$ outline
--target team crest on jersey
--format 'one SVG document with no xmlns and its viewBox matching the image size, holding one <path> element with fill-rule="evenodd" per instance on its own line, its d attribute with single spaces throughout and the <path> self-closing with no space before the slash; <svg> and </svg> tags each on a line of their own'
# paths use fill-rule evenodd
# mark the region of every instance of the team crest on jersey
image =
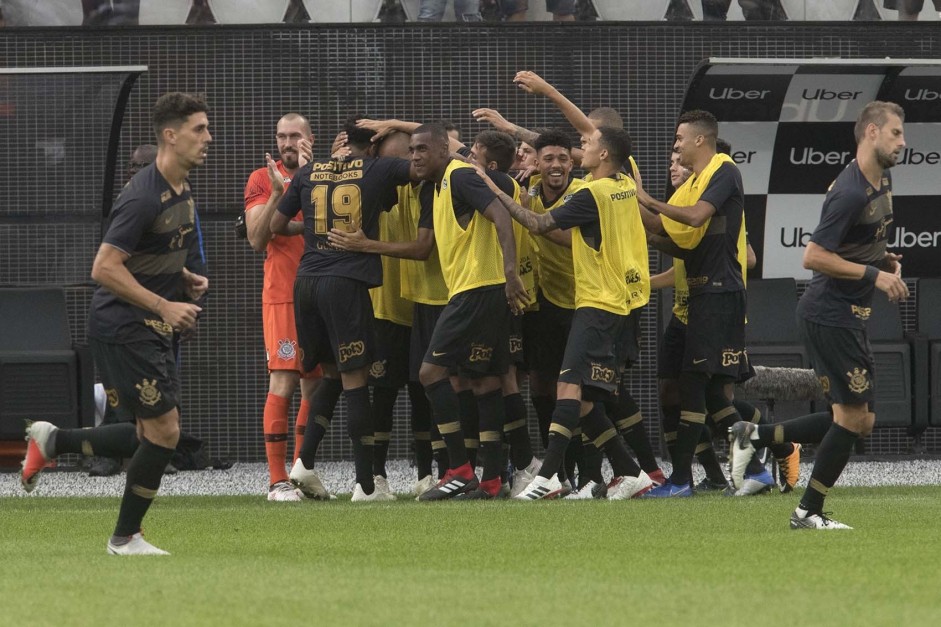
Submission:
<svg viewBox="0 0 941 627">
<path fill-rule="evenodd" d="M 385 377 L 387 372 L 386 367 L 386 360 L 379 360 L 372 363 L 370 368 L 369 375 L 376 379 L 380 379 Z"/>
<path fill-rule="evenodd" d="M 355 341 L 348 344 L 341 344 L 338 349 L 340 363 L 344 363 L 350 359 L 357 356 L 363 355 L 365 351 L 365 343 L 362 341 Z"/>
<path fill-rule="evenodd" d="M 568 194 L 563 197 L 563 204 L 568 202 L 574 195 L 575 194 Z"/>
<path fill-rule="evenodd" d="M 722 354 L 722 366 L 736 365 L 740 363 L 743 351 L 724 350 Z"/>
<path fill-rule="evenodd" d="M 448 181 L 445 177 L 445 179 L 443 179 L 441 185 L 441 189 L 444 190 L 448 189 Z"/>
<path fill-rule="evenodd" d="M 119 397 L 116 389 L 112 388 L 108 388 L 105 390 L 107 398 L 107 401 L 110 407 L 114 408 L 118 407 L 119 403 Z"/>
<path fill-rule="evenodd" d="M 168 190 L 166 191 L 165 191 L 161 194 L 160 199 L 161 203 L 164 203 L 168 201 L 172 196 L 171 192 Z"/>
<path fill-rule="evenodd" d="M 830 381 L 828 376 L 819 376 L 818 379 L 822 389 L 825 394 L 829 394 L 831 387 Z"/>
<path fill-rule="evenodd" d="M 610 384 L 614 382 L 616 374 L 614 370 L 603 366 L 597 363 L 591 363 L 591 380 Z"/>
<path fill-rule="evenodd" d="M 856 305 L 852 305 L 851 308 L 853 315 L 859 319 L 864 320 L 868 320 L 870 316 L 872 311 L 871 307 L 861 307 Z"/>
<path fill-rule="evenodd" d="M 140 391 L 139 398 L 140 402 L 144 405 L 151 407 L 155 406 L 162 399 L 162 395 L 156 386 L 156 379 L 149 380 L 144 378 L 140 384 L 136 384 L 136 388 Z"/>
<path fill-rule="evenodd" d="M 469 361 L 474 362 L 490 361 L 492 359 L 493 347 L 486 346 L 481 344 L 472 344 Z"/>
<path fill-rule="evenodd" d="M 289 339 L 279 339 L 278 342 L 277 358 L 284 360 L 293 360 L 297 354 L 296 348 L 297 342 Z"/>
<path fill-rule="evenodd" d="M 860 394 L 864 392 L 871 387 L 871 382 L 867 374 L 867 370 L 865 369 L 854 368 L 853 372 L 848 372 L 846 373 L 849 378 L 849 383 L 848 387 L 852 393 Z"/>
</svg>

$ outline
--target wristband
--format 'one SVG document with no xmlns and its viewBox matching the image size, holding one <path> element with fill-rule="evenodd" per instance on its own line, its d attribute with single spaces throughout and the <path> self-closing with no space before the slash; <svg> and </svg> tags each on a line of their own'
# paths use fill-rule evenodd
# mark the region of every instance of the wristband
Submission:
<svg viewBox="0 0 941 627">
<path fill-rule="evenodd" d="M 875 283 L 877 279 L 880 272 L 879 269 L 871 265 L 867 265 L 864 271 L 863 278 L 871 283 Z"/>
</svg>

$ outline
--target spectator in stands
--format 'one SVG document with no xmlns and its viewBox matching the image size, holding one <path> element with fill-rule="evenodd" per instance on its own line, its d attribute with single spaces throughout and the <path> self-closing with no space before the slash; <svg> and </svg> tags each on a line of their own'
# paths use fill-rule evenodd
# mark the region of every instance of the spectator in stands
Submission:
<svg viewBox="0 0 941 627">
<path fill-rule="evenodd" d="M 138 25 L 140 5 L 140 0 L 82 0 L 83 20 L 82 25 Z"/>
<path fill-rule="evenodd" d="M 787 15 L 779 0 L 738 0 L 746 20 L 787 20 Z M 732 0 L 702 0 L 703 16 L 703 21 L 723 21 L 727 19 L 727 13 Z"/>
<path fill-rule="evenodd" d="M 438 22 L 442 21 L 448 0 L 421 0 L 419 10 L 418 21 L 423 22 Z M 453 0 L 454 4 L 454 10 L 457 21 L 470 22 L 477 22 L 482 21 L 480 10 L 480 0 Z"/>
<path fill-rule="evenodd" d="M 924 0 L 885 0 L 884 7 L 890 10 L 898 10 L 898 21 L 917 21 L 921 12 L 924 7 Z M 932 0 L 935 10 L 939 12 L 939 17 L 941 17 L 941 0 Z"/>
<path fill-rule="evenodd" d="M 527 12 L 529 4 L 527 0 L 483 0 L 487 3 L 492 4 L 498 4 L 502 13 L 506 21 L 526 21 L 527 17 Z M 546 0 L 546 10 L 553 14 L 553 21 L 575 21 L 576 0 Z"/>
</svg>

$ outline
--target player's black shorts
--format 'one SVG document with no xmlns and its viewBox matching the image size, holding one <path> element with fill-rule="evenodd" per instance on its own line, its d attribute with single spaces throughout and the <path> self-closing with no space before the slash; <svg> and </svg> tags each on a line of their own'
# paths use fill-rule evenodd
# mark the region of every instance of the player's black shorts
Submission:
<svg viewBox="0 0 941 627">
<path fill-rule="evenodd" d="M 333 276 L 297 276 L 294 291 L 295 320 L 298 334 L 298 344 L 302 351 L 302 364 L 305 371 L 310 371 L 319 363 L 335 364 L 341 373 L 372 365 L 374 350 L 374 322 L 373 309 L 366 284 L 350 278 Z"/>
<path fill-rule="evenodd" d="M 509 342 L 508 346 L 509 352 L 509 363 L 516 366 L 519 370 L 526 370 L 527 366 L 525 356 L 525 345 L 523 339 L 523 315 L 511 315 L 509 323 Z"/>
<path fill-rule="evenodd" d="M 467 290 L 452 297 L 439 318 L 424 358 L 426 362 L 445 367 L 465 377 L 497 376 L 507 374 L 509 362 L 509 332 L 511 312 L 507 303 L 503 284 Z"/>
<path fill-rule="evenodd" d="M 827 326 L 808 321 L 798 316 L 798 326 L 812 365 L 826 394 L 832 403 L 855 405 L 873 402 L 875 381 L 874 360 L 867 333 L 861 329 Z"/>
<path fill-rule="evenodd" d="M 688 321 L 682 371 L 687 372 L 702 372 L 711 375 L 725 375 L 737 381 L 746 379 L 750 371 L 745 346 L 745 323 L 746 301 L 745 290 L 734 292 L 710 293 L 698 294 L 689 298 Z"/>
<path fill-rule="evenodd" d="M 101 376 L 102 383 L 106 391 L 110 408 L 119 416 L 145 419 L 158 417 L 178 407 L 180 399 L 180 380 L 172 347 L 158 340 L 111 343 L 89 337 L 93 358 Z"/>
<path fill-rule="evenodd" d="M 375 348 L 374 359 L 369 372 L 369 385 L 382 387 L 401 388 L 409 381 L 409 357 L 411 328 L 383 319 L 375 319 Z"/>
<path fill-rule="evenodd" d="M 629 317 L 594 308 L 584 307 L 575 310 L 558 379 L 561 382 L 578 384 L 583 387 L 582 393 L 585 400 L 601 400 L 605 395 L 597 395 L 598 391 L 609 394 L 616 392 L 620 368 L 623 362 L 619 355 L 618 342 L 625 337 L 625 327 Z"/>
<path fill-rule="evenodd" d="M 687 327 L 674 314 L 666 327 L 660 343 L 658 359 L 658 379 L 679 379 L 682 369 Z"/>
<path fill-rule="evenodd" d="M 409 359 L 409 381 L 419 382 L 419 371 L 430 343 L 437 321 L 446 306 L 415 303 L 413 311 L 413 323 L 410 336 Z"/>
<path fill-rule="evenodd" d="M 640 325 L 641 317 L 641 309 L 634 309 L 627 316 L 627 320 L 621 336 L 618 340 L 617 347 L 619 363 L 625 368 L 629 368 L 640 359 L 640 343 L 642 334 Z"/>
<path fill-rule="evenodd" d="M 522 318 L 523 341 L 528 370 L 555 380 L 559 373 L 565 352 L 565 347 L 575 310 L 561 307 L 549 301 L 540 293 L 538 297 L 538 310 L 526 312 Z"/>
</svg>

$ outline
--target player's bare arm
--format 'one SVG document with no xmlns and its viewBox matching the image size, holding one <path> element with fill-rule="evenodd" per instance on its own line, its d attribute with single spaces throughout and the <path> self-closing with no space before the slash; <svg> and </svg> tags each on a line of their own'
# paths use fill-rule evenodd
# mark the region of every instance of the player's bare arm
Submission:
<svg viewBox="0 0 941 627">
<path fill-rule="evenodd" d="M 671 267 L 663 272 L 657 274 L 650 277 L 650 287 L 654 290 L 665 289 L 674 285 L 674 280 L 675 268 Z"/>
<path fill-rule="evenodd" d="M 812 241 L 806 247 L 803 259 L 803 267 L 839 279 L 851 279 L 860 280 L 865 279 L 873 282 L 876 288 L 886 293 L 890 302 L 897 302 L 905 300 L 909 295 L 909 291 L 901 276 L 892 271 L 881 270 L 875 267 L 852 262 L 844 259 L 834 252 L 830 251 Z"/>
<path fill-rule="evenodd" d="M 716 208 L 709 202 L 702 200 L 697 201 L 694 205 L 687 207 L 674 206 L 668 203 L 655 200 L 644 189 L 641 180 L 636 180 L 638 203 L 651 211 L 656 211 L 680 223 L 697 228 L 705 224 L 716 212 Z M 662 232 L 662 223 L 659 230 L 647 228 L 648 217 L 646 220 L 642 210 L 642 219 L 647 230 L 656 233 Z M 651 222 L 651 226 L 655 226 L 655 222 Z M 659 218 L 655 221 L 659 223 Z"/>
<path fill-rule="evenodd" d="M 406 133 L 410 135 L 422 124 L 419 123 L 394 119 L 388 120 L 373 120 L 364 118 L 357 121 L 357 126 L 363 128 L 375 131 L 372 142 L 377 142 L 389 134 L 396 131 Z M 463 143 L 453 138 L 449 138 L 449 150 L 453 153 L 457 153 L 458 150 L 465 147 Z"/>
<path fill-rule="evenodd" d="M 647 239 L 648 245 L 659 251 L 669 255 L 675 258 L 684 259 L 691 252 L 678 246 L 668 235 L 659 235 L 648 232 Z"/>
<path fill-rule="evenodd" d="M 538 214 L 523 207 L 503 192 L 496 184 L 479 166 L 474 166 L 478 174 L 495 194 L 501 206 L 509 213 L 511 217 L 529 231 L 536 234 L 542 235 L 558 228 L 550 214 Z"/>
<path fill-rule="evenodd" d="M 518 273 L 516 246 L 512 224 L 499 199 L 494 199 L 481 214 L 494 223 L 503 256 L 504 268 L 504 274 L 506 281 L 505 290 L 508 304 L 515 314 L 520 314 L 529 303 L 529 295 Z"/>
<path fill-rule="evenodd" d="M 276 212 L 277 206 L 284 192 L 283 178 L 269 152 L 265 156 L 267 171 L 272 191 L 267 201 L 263 204 L 253 205 L 246 210 L 246 224 L 248 240 L 253 250 L 260 252 L 266 250 L 267 245 L 273 237 L 273 233 L 270 229 L 271 218 Z M 303 232 L 302 223 L 297 223 L 302 226 L 300 231 L 296 233 L 285 233 L 285 235 L 295 235 Z"/>
<path fill-rule="evenodd" d="M 435 246 L 434 229 L 419 228 L 417 239 L 406 242 L 391 242 L 369 239 L 361 229 L 353 232 L 347 232 L 332 228 L 327 237 L 330 245 L 340 250 L 378 254 L 399 258 L 419 260 L 427 260 Z"/>
<path fill-rule="evenodd" d="M 478 121 L 487 122 L 497 130 L 508 133 L 517 140 L 532 145 L 538 137 L 538 133 L 525 128 L 508 121 L 496 109 L 486 108 L 479 108 L 472 111 L 472 116 Z"/>
<path fill-rule="evenodd" d="M 586 114 L 554 87 L 533 71 L 520 71 L 515 76 L 514 83 L 526 92 L 546 97 L 556 105 L 566 118 L 581 135 L 591 135 L 596 129 L 595 125 L 590 121 Z"/>
<path fill-rule="evenodd" d="M 121 299 L 135 306 L 158 315 L 176 331 L 185 331 L 195 326 L 197 315 L 202 309 L 195 304 L 169 301 L 142 286 L 125 265 L 131 255 L 105 242 L 100 247 L 94 260 L 91 275 L 92 279 Z M 203 277 L 199 278 L 205 281 L 205 286 L 208 290 L 208 281 Z"/>
</svg>

